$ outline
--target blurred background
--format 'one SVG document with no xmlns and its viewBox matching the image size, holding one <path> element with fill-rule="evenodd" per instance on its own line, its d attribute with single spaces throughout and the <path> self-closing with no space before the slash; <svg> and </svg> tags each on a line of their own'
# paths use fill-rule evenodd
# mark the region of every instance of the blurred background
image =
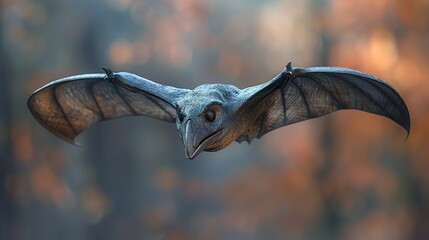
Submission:
<svg viewBox="0 0 429 240">
<path fill-rule="evenodd" d="M 429 239 L 429 81 L 429 0 L 382 0 L 378 1 L 312 0 L 263 1 L 195 0 L 0 0 L 0 196 L 0 239 L 271 239 Z M 263 83 L 277 74 L 289 60 L 296 66 L 343 66 L 370 73 L 388 81 L 405 99 L 411 114 L 411 134 L 405 142 L 406 132 L 389 119 L 353 110 L 336 112 L 325 117 L 288 126 L 268 134 L 250 145 L 234 143 L 220 152 L 202 154 L 193 161 L 187 160 L 174 125 L 143 117 L 118 119 L 98 124 L 78 137 L 85 147 L 75 147 L 55 137 L 36 122 L 26 107 L 26 101 L 31 92 L 54 79 L 84 73 L 102 72 L 101 67 L 107 66 L 116 71 L 130 71 L 163 84 L 191 88 L 203 83 L 229 83 L 242 87 Z"/>
</svg>

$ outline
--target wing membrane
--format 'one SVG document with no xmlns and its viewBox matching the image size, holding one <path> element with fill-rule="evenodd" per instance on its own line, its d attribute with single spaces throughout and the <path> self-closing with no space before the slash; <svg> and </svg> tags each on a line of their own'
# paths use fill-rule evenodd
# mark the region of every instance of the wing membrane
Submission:
<svg viewBox="0 0 429 240">
<path fill-rule="evenodd" d="M 243 92 L 250 96 L 248 101 L 243 104 L 246 108 L 254 104 L 263 104 L 270 107 L 261 108 L 265 110 L 259 115 L 264 116 L 260 121 L 255 123 L 253 136 L 246 136 L 250 140 L 254 137 L 260 137 L 270 131 L 283 126 L 310 119 L 322 116 L 341 109 L 355 109 L 387 117 L 401 126 L 409 133 L 410 129 L 410 119 L 408 110 L 406 104 L 397 92 L 384 81 L 368 74 L 353 70 L 344 68 L 328 67 L 306 68 L 292 68 L 289 64 L 283 72 L 267 83 L 252 87 L 244 90 Z M 253 119 L 260 119 L 257 115 Z"/>
<path fill-rule="evenodd" d="M 69 142 L 73 142 L 74 138 L 83 131 L 92 125 L 100 121 L 126 116 L 140 115 L 152 117 L 164 121 L 174 122 L 176 117 L 175 102 L 190 90 L 176 88 L 159 84 L 130 73 L 111 73 L 111 75 L 97 74 L 80 75 L 62 79 L 53 82 L 41 88 L 31 95 L 28 101 L 28 106 L 33 115 L 43 126 L 56 135 Z"/>
</svg>

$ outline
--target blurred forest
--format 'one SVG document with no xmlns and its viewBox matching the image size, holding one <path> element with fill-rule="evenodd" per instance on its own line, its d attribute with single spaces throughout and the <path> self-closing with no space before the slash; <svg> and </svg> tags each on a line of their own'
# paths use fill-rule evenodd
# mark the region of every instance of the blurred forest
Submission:
<svg viewBox="0 0 429 240">
<path fill-rule="evenodd" d="M 0 215 L 0 239 L 108 239 L 390 239 L 429 239 L 429 69 L 429 1 L 425 0 L 286 0 L 252 1 L 200 0 L 0 0 Z M 86 131 L 78 140 L 86 147 L 76 147 L 57 138 L 40 126 L 27 110 L 26 101 L 31 92 L 52 80 L 76 74 L 98 72 L 106 65 L 116 71 L 130 71 L 163 84 L 191 88 L 203 83 L 222 82 L 244 87 L 265 82 L 277 74 L 289 60 L 296 66 L 339 66 L 357 69 L 383 78 L 397 89 L 409 107 L 412 121 L 410 137 L 404 142 L 406 133 L 389 119 L 357 111 L 340 111 L 321 118 L 284 127 L 249 145 L 234 143 L 223 151 L 203 154 L 193 161 L 188 161 L 174 125 L 143 117 L 119 119 L 101 123 Z"/>
</svg>

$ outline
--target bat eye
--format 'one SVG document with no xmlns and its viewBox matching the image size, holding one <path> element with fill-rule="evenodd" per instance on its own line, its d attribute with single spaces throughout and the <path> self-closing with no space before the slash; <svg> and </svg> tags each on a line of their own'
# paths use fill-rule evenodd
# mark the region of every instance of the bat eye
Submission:
<svg viewBox="0 0 429 240">
<path fill-rule="evenodd" d="M 212 122 L 215 120 L 216 116 L 215 112 L 211 110 L 210 110 L 205 113 L 205 117 L 207 121 Z"/>
<path fill-rule="evenodd" d="M 180 122 L 183 122 L 184 118 L 184 114 L 181 112 L 179 108 L 176 108 L 177 116 Z"/>
</svg>

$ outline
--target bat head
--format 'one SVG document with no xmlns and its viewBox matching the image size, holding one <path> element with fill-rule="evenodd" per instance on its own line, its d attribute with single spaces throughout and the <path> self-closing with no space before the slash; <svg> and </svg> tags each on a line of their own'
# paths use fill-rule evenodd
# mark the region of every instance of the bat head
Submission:
<svg viewBox="0 0 429 240">
<path fill-rule="evenodd" d="M 186 154 L 189 159 L 194 158 L 203 151 L 217 151 L 227 146 L 232 141 L 226 142 L 229 130 L 229 124 L 234 108 L 232 100 L 239 90 L 235 87 L 230 85 L 210 84 L 206 84 L 198 87 L 191 91 L 176 103 L 176 108 L 177 112 L 176 123 L 177 129 L 184 145 Z"/>
</svg>

